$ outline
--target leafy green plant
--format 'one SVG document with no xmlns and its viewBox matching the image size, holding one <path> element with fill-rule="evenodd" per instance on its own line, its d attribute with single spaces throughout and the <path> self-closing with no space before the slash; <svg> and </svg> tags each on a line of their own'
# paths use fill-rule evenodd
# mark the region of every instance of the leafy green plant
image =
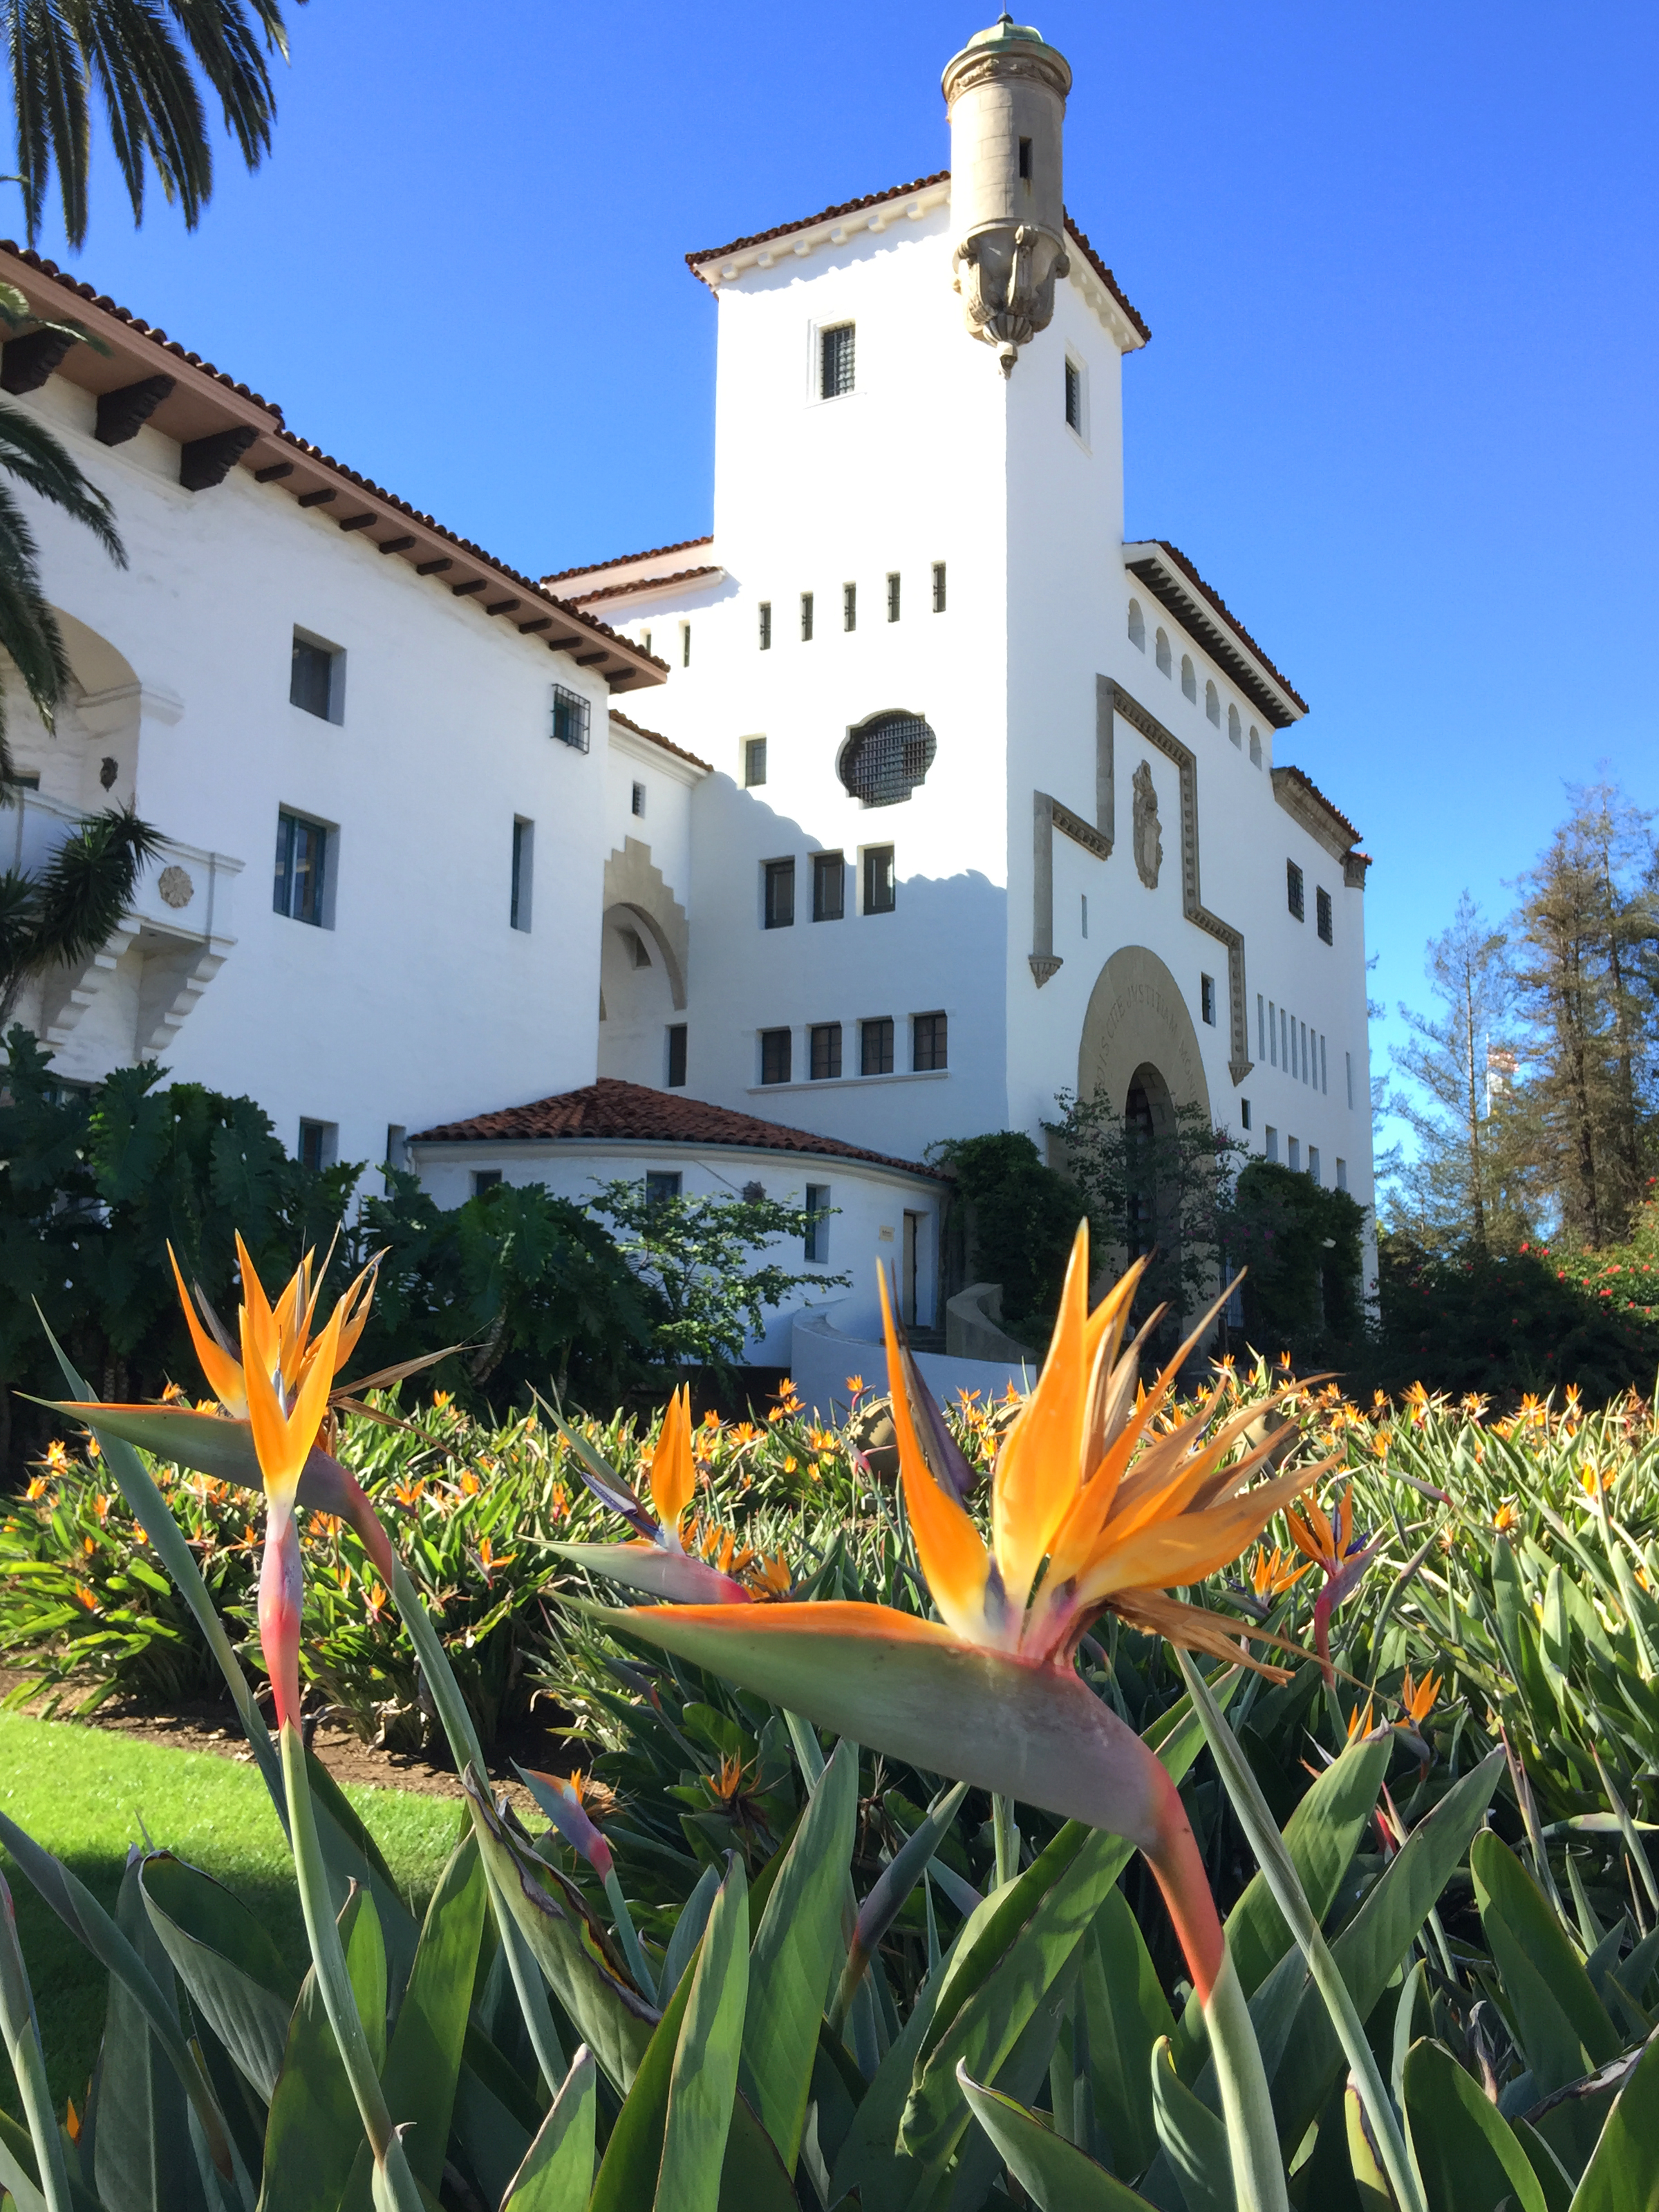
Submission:
<svg viewBox="0 0 1659 2212">
<path fill-rule="evenodd" d="M 954 1212 L 950 1231 L 958 1243 L 954 1272 L 961 1281 L 991 1280 L 1001 1284 L 1006 1324 L 1015 1331 L 1054 1311 L 1082 1200 L 1069 1180 L 1042 1162 L 1032 1140 L 1023 1133 L 1002 1130 L 972 1138 L 942 1140 L 929 1148 L 927 1158 L 951 1170 L 965 1219 Z"/>
</svg>

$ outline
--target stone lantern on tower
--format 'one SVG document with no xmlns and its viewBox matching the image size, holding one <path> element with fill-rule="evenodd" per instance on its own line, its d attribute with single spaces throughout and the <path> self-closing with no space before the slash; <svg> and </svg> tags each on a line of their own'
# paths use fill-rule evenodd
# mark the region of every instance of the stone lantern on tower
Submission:
<svg viewBox="0 0 1659 2212">
<path fill-rule="evenodd" d="M 1067 273 L 1062 190 L 1062 134 L 1066 98 L 1073 81 L 1068 63 L 1031 27 L 1017 25 L 1006 13 L 994 26 L 978 33 L 947 65 L 942 76 L 951 138 L 951 210 L 957 240 L 953 264 L 970 334 L 997 348 L 1005 375 L 1010 374 L 1018 353 L 1052 318 L 1054 281 Z"/>
</svg>

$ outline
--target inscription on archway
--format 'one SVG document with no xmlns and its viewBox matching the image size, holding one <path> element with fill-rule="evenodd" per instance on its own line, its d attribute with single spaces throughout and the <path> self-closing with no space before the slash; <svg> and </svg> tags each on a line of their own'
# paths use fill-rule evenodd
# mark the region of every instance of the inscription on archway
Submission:
<svg viewBox="0 0 1659 2212">
<path fill-rule="evenodd" d="M 1161 1072 L 1176 1106 L 1198 1104 L 1210 1115 L 1211 1106 L 1196 1031 L 1177 982 L 1164 962 L 1146 947 L 1120 948 L 1105 963 L 1091 993 L 1084 1021 L 1079 1049 L 1078 1092 L 1081 1099 L 1103 1097 L 1115 1113 L 1122 1115 L 1133 1077 L 1139 1067 L 1148 1064 Z"/>
</svg>

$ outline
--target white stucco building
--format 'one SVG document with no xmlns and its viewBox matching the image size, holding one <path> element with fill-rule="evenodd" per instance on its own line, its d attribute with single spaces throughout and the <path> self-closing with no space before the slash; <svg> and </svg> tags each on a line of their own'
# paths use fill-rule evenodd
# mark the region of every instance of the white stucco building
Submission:
<svg viewBox="0 0 1659 2212">
<path fill-rule="evenodd" d="M 936 1139 L 1042 1127 L 1068 1090 L 1153 1122 L 1190 1101 L 1261 1152 L 1372 1202 L 1364 943 L 1364 858 L 1355 830 L 1284 750 L 1308 708 L 1269 657 L 1173 544 L 1124 540 L 1121 379 L 1149 331 L 1062 202 L 1064 58 L 1005 17 L 946 68 L 952 169 L 687 257 L 720 319 L 712 534 L 533 583 L 289 433 L 277 409 L 30 253 L 0 248 L 0 270 L 46 319 L 79 318 L 108 353 L 32 332 L 4 345 L 0 386 L 55 428 L 112 502 L 131 560 L 124 571 L 51 508 L 35 518 L 77 685 L 53 736 L 11 701 L 13 747 L 29 787 L 0 821 L 6 860 L 37 860 L 85 810 L 130 802 L 171 840 L 118 937 L 81 970 L 48 977 L 19 1008 L 79 1082 L 140 1056 L 264 1105 L 286 1142 L 311 1158 L 410 1159 L 447 1204 L 499 1176 L 580 1194 L 605 1174 L 657 1174 L 836 1206 L 824 1265 L 859 1285 L 834 1319 L 855 1339 L 873 1321 L 872 1255 L 891 1260 L 918 1326 L 939 1326 L 941 1181 L 924 1163 Z M 792 1358 L 787 1316 L 756 1354 Z"/>
</svg>

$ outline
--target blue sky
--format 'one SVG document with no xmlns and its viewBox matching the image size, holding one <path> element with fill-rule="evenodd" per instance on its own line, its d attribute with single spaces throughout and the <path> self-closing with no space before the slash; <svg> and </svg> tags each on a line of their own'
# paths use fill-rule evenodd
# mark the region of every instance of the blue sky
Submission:
<svg viewBox="0 0 1659 2212">
<path fill-rule="evenodd" d="M 1659 62 L 1659 12 L 1631 5 L 1139 8 L 1063 0 L 1037 18 L 1075 70 L 1066 138 L 1067 204 L 1152 327 L 1152 344 L 1126 365 L 1128 532 L 1178 543 L 1312 704 L 1310 718 L 1279 743 L 1357 822 L 1376 862 L 1366 902 L 1378 997 L 1419 997 L 1422 949 L 1466 885 L 1492 911 L 1548 836 L 1570 782 L 1610 772 L 1643 805 L 1659 806 L 1654 670 L 1659 277 L 1651 88 Z M 213 208 L 193 236 L 159 200 L 136 234 L 105 170 L 85 253 L 41 245 L 131 309 L 284 405 L 290 428 L 532 573 L 699 534 L 709 520 L 714 312 L 683 254 L 946 165 L 940 67 L 993 11 L 925 0 L 902 9 L 623 5 L 580 12 L 549 0 L 316 0 L 295 12 L 273 160 L 251 179 L 225 158 Z"/>
</svg>

